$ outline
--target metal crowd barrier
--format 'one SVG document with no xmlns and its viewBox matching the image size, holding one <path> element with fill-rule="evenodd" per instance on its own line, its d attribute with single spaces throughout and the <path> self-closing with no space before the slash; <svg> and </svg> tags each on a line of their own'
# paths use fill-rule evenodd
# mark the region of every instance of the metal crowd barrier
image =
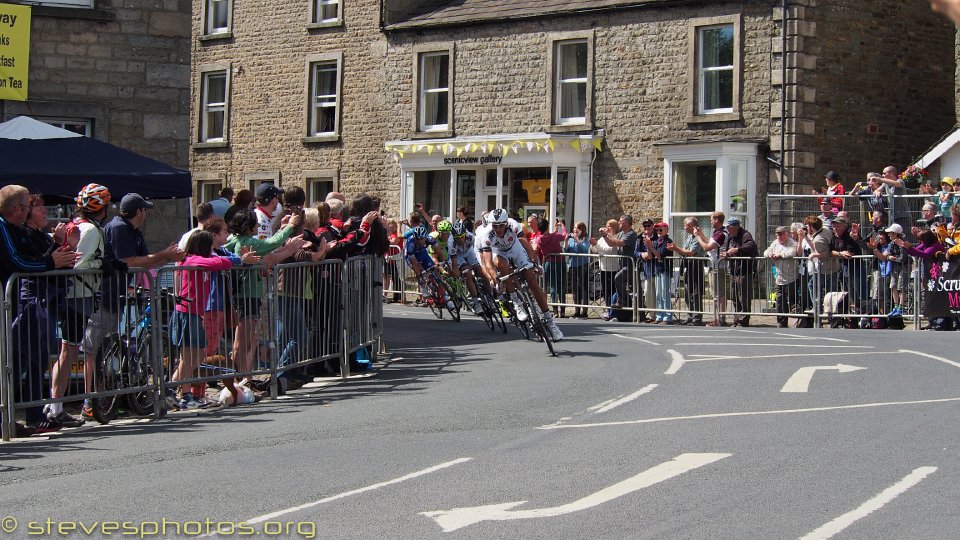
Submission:
<svg viewBox="0 0 960 540">
<path fill-rule="evenodd" d="M 165 394 L 176 387 L 205 393 L 206 382 L 270 374 L 272 396 L 278 395 L 277 378 L 319 362 L 338 361 L 342 378 L 350 375 L 350 355 L 369 350 L 371 362 L 382 348 L 383 260 L 372 255 L 348 259 L 277 265 L 270 270 L 260 266 L 243 266 L 215 272 L 198 267 L 168 266 L 153 272 L 139 269 L 105 275 L 97 271 L 56 271 L 37 274 L 13 274 L 7 283 L 0 321 L 0 426 L 5 442 L 11 438 L 18 412 L 39 416 L 45 405 L 91 399 L 94 413 L 109 421 L 121 407 L 137 415 L 160 417 Z M 208 278 L 210 288 L 231 293 L 216 304 L 202 297 Z M 184 291 L 183 282 L 195 284 Z M 172 289 L 160 288 L 159 284 L 173 285 Z"/>
</svg>

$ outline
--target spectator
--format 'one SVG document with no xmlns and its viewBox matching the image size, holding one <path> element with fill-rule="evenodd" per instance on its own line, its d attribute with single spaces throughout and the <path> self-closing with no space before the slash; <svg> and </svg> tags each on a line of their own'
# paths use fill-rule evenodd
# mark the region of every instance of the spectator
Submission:
<svg viewBox="0 0 960 540">
<path fill-rule="evenodd" d="M 726 225 L 728 236 L 720 256 L 728 261 L 731 284 L 731 290 L 734 297 L 735 310 L 738 314 L 734 319 L 734 326 L 749 327 L 752 296 L 752 291 L 756 270 L 756 260 L 746 260 L 759 256 L 757 245 L 750 233 L 742 228 L 740 220 L 735 217 L 727 218 Z"/>
<path fill-rule="evenodd" d="M 668 234 L 668 226 L 664 221 L 654 224 L 654 231 L 657 236 L 654 240 L 645 240 L 647 251 L 653 258 L 653 277 L 655 285 L 656 303 L 655 324 L 673 324 L 673 315 L 671 311 L 671 297 L 672 261 L 669 257 L 668 246 L 673 243 Z"/>
<path fill-rule="evenodd" d="M 840 258 L 842 275 L 845 282 L 844 290 L 848 292 L 848 302 L 854 313 L 859 312 L 867 296 L 867 261 L 861 258 L 862 250 L 859 242 L 851 236 L 851 227 L 846 220 L 838 217 L 834 222 L 833 232 L 832 255 Z M 856 234 L 859 238 L 859 230 Z"/>
<path fill-rule="evenodd" d="M 231 205 L 231 200 L 234 195 L 233 189 L 229 187 L 223 187 L 219 193 L 219 198 L 209 201 L 213 209 L 214 215 L 223 219 Z"/>
<path fill-rule="evenodd" d="M 102 277 L 100 272 L 76 277 L 67 281 L 66 300 L 61 322 L 62 343 L 58 361 L 51 367 L 51 397 L 55 399 L 65 397 L 68 388 L 70 372 L 78 359 L 79 346 L 82 341 L 87 320 L 95 313 L 96 302 L 102 286 Z M 76 198 L 78 214 L 71 222 L 71 226 L 79 235 L 77 250 L 82 255 L 73 268 L 82 271 L 101 270 L 106 249 L 102 226 L 106 218 L 111 195 L 105 186 L 91 183 L 84 187 Z M 63 403 L 50 403 L 46 409 L 47 416 L 52 417 L 66 427 L 75 427 L 84 423 L 84 419 L 74 417 L 63 411 Z M 93 362 L 84 362 L 84 392 L 93 392 Z"/>
<path fill-rule="evenodd" d="M 824 227 L 832 230 L 832 223 L 836 216 L 830 199 L 826 198 L 819 198 L 818 202 L 821 212 L 819 216 L 817 216 L 821 221 Z"/>
<path fill-rule="evenodd" d="M 813 194 L 820 194 L 825 195 L 835 212 L 843 210 L 844 202 L 843 197 L 845 193 L 844 187 L 841 183 L 841 177 L 837 172 L 830 170 L 825 176 L 826 187 L 821 190 L 813 190 Z"/>
<path fill-rule="evenodd" d="M 543 233 L 540 227 L 540 219 L 538 215 L 533 213 L 527 217 L 525 233 L 531 245 L 536 249 L 540 237 Z"/>
<path fill-rule="evenodd" d="M 587 318 L 587 307 L 589 303 L 588 272 L 590 264 L 590 258 L 581 256 L 567 256 L 567 263 L 573 296 L 573 301 L 576 306 L 574 312 L 573 318 Z M 590 240 L 587 230 L 586 222 L 580 221 L 575 224 L 571 234 L 567 236 L 565 249 L 566 253 L 585 254 L 590 252 Z"/>
<path fill-rule="evenodd" d="M 903 197 L 906 192 L 904 180 L 900 179 L 897 168 L 891 165 L 884 168 L 881 176 L 876 179 L 882 184 L 885 194 L 889 200 L 888 206 L 890 215 L 893 222 L 899 224 L 906 230 L 910 225 L 909 208 L 908 210 L 907 202 Z"/>
<path fill-rule="evenodd" d="M 334 191 L 327 194 L 325 198 L 325 202 L 329 203 L 333 200 L 338 200 L 345 205 L 346 199 L 344 194 L 340 192 Z"/>
<path fill-rule="evenodd" d="M 550 296 L 550 303 L 566 304 L 566 281 L 564 260 L 561 254 L 564 250 L 564 242 L 567 237 L 566 232 L 561 223 L 553 232 L 548 232 L 545 220 L 541 220 L 541 224 L 537 224 L 539 229 L 547 232 L 542 232 L 534 249 L 537 255 L 543 262 L 544 275 L 546 283 L 546 291 Z M 553 311 L 555 315 L 562 318 L 566 318 L 566 310 L 564 305 L 554 306 Z"/>
<path fill-rule="evenodd" d="M 53 244 L 44 251 L 32 240 L 24 225 L 30 213 L 29 191 L 23 186 L 8 184 L 0 189 L 0 283 L 5 289 L 12 274 L 40 272 L 73 266 L 79 255 L 65 246 Z M 32 345 L 45 340 L 41 337 L 48 327 L 41 301 L 41 294 L 34 283 L 27 279 L 21 280 L 20 295 L 11 325 L 14 377 L 18 384 L 13 385 L 15 403 L 41 398 L 45 361 L 42 351 Z M 16 423 L 14 437 L 27 437 L 36 432 L 49 432 L 58 430 L 60 425 L 44 416 L 43 407 L 29 407 L 25 412 L 26 424 Z M 30 388 L 24 388 L 20 382 L 25 380 Z"/>
<path fill-rule="evenodd" d="M 933 203 L 928 201 L 924 203 L 921 209 L 921 218 L 916 221 L 915 225 L 911 229 L 912 236 L 919 238 L 919 233 L 923 230 L 934 230 L 938 227 L 945 221 L 942 216 L 937 216 L 937 206 Z"/>
<path fill-rule="evenodd" d="M 238 272 L 236 278 L 239 286 L 234 291 L 234 301 L 239 319 L 233 344 L 233 360 L 237 366 L 237 370 L 244 373 L 251 371 L 253 367 L 253 354 L 257 341 L 256 329 L 260 316 L 260 308 L 263 301 L 263 276 L 259 269 Z M 290 217 L 277 233 L 263 241 L 256 237 L 259 229 L 258 216 L 251 210 L 239 210 L 228 227 L 233 234 L 224 247 L 237 255 L 242 255 L 248 249 L 260 257 L 272 254 L 280 261 L 286 258 L 302 246 L 302 237 L 293 237 L 294 228 L 300 224 L 300 215 Z M 269 264 L 266 259 L 263 264 Z"/>
<path fill-rule="evenodd" d="M 902 315 L 902 306 L 897 302 L 891 305 L 891 293 L 897 289 L 893 282 L 893 269 L 898 257 L 892 250 L 896 249 L 901 254 L 903 249 L 891 242 L 890 237 L 892 233 L 885 231 L 879 231 L 875 237 L 871 237 L 867 242 L 867 246 L 872 252 L 878 261 L 877 267 L 873 273 L 874 289 L 872 293 L 877 302 L 877 311 L 881 313 L 888 313 L 888 317 L 898 316 Z"/>
<path fill-rule="evenodd" d="M 611 239 L 614 238 L 613 233 L 618 227 L 618 220 L 611 219 L 606 222 L 606 226 L 599 229 L 600 235 L 599 239 L 589 239 L 595 252 L 601 255 L 599 259 L 601 288 L 607 306 L 611 306 L 613 302 L 612 297 L 614 290 L 614 279 L 622 264 L 619 254 L 619 248 L 611 244 Z M 605 313 L 602 318 L 609 321 L 613 318 L 609 313 Z"/>
<path fill-rule="evenodd" d="M 906 307 L 907 291 L 910 282 L 911 264 L 912 259 L 897 241 L 904 238 L 902 227 L 898 224 L 893 224 L 885 230 L 890 234 L 890 246 L 886 259 L 891 262 L 890 277 L 891 298 L 895 305 L 890 316 L 901 316 Z"/>
<path fill-rule="evenodd" d="M 954 179 L 950 177 L 944 177 L 941 181 L 941 190 L 936 193 L 935 201 L 939 208 L 939 214 L 945 217 L 950 215 L 950 210 L 956 202 L 956 198 L 954 194 Z"/>
<path fill-rule="evenodd" d="M 199 204 L 196 210 L 195 217 L 197 221 L 197 225 L 192 229 L 183 234 L 178 243 L 178 247 L 182 250 L 186 249 L 187 242 L 190 236 L 195 232 L 203 229 L 203 225 L 210 219 L 215 216 L 214 209 L 211 202 L 206 202 Z"/>
<path fill-rule="evenodd" d="M 103 300 L 99 308 L 88 320 L 83 343 L 83 349 L 87 358 L 95 359 L 104 340 L 109 333 L 119 331 L 120 298 L 126 295 L 126 290 L 130 284 L 127 268 L 153 269 L 168 263 L 183 261 L 184 253 L 176 244 L 172 244 L 159 253 L 150 254 L 143 235 L 142 229 L 147 220 L 148 210 L 154 208 L 154 204 L 136 193 L 129 193 L 122 198 L 119 208 L 120 213 L 104 227 L 103 233 L 105 242 Z M 81 413 L 85 420 L 92 420 L 92 408 L 86 402 Z"/>
<path fill-rule="evenodd" d="M 681 275 L 685 277 L 685 301 L 689 312 L 687 318 L 680 324 L 695 326 L 703 326 L 704 265 L 706 254 L 695 234 L 700 225 L 698 219 L 694 217 L 687 217 L 684 221 L 684 227 L 686 235 L 682 246 L 677 246 L 671 243 L 666 248 L 683 258 L 680 268 Z"/>
<path fill-rule="evenodd" d="M 331 215 L 331 210 L 330 205 L 326 202 L 319 202 L 316 206 L 318 221 L 318 225 L 315 231 L 315 235 L 323 242 L 328 242 L 335 239 L 335 235 L 331 227 L 330 219 Z"/>
<path fill-rule="evenodd" d="M 925 299 L 928 283 L 931 278 L 930 271 L 936 257 L 945 255 L 945 247 L 938 240 L 935 233 L 928 229 L 922 229 L 917 236 L 920 244 L 914 246 L 902 239 L 895 240 L 896 244 L 905 250 L 907 255 L 920 259 L 921 271 L 920 275 L 922 280 L 920 289 L 921 293 L 920 305 L 925 307 Z M 941 320 L 932 320 L 929 329 L 944 329 L 945 321 Z"/>
<path fill-rule="evenodd" d="M 461 206 L 457 210 L 456 214 L 457 218 L 464 226 L 467 232 L 473 232 L 474 228 L 474 222 L 472 218 L 470 218 L 466 207 Z"/>
<path fill-rule="evenodd" d="M 620 261 L 620 268 L 614 278 L 614 284 L 618 299 L 611 305 L 616 310 L 630 306 L 629 288 L 632 284 L 632 275 L 634 270 L 632 262 L 635 261 L 637 234 L 632 228 L 632 215 L 624 214 L 619 217 L 617 228 L 607 228 L 607 244 L 619 248 L 619 255 L 630 258 L 630 264 L 625 258 Z"/>
<path fill-rule="evenodd" d="M 229 224 L 237 211 L 244 209 L 253 209 L 254 201 L 255 200 L 253 191 L 246 189 L 242 189 L 234 196 L 232 206 L 227 211 L 223 217 L 225 222 Z"/>
<path fill-rule="evenodd" d="M 764 257 L 771 259 L 773 263 L 773 272 L 775 277 L 777 324 L 778 328 L 787 328 L 789 320 L 788 316 L 783 314 L 797 312 L 799 293 L 798 267 L 796 259 L 797 251 L 797 243 L 790 235 L 790 227 L 781 226 L 776 228 L 776 238 L 764 252 Z"/>
<path fill-rule="evenodd" d="M 725 216 L 723 212 L 716 211 L 711 213 L 710 220 L 712 228 L 711 237 L 707 237 L 701 228 L 695 228 L 695 234 L 698 242 L 710 259 L 711 273 L 713 277 L 712 286 L 716 304 L 715 308 L 719 314 L 719 319 L 709 322 L 706 326 L 726 326 L 726 320 L 723 314 L 726 310 L 726 299 L 727 269 L 720 261 L 719 255 L 722 248 L 726 242 L 727 232 L 724 226 Z"/>
<path fill-rule="evenodd" d="M 257 229 L 256 238 L 260 240 L 264 240 L 272 236 L 277 229 L 281 215 L 277 210 L 281 203 L 280 197 L 283 195 L 283 191 L 271 183 L 263 183 L 256 187 L 256 205 L 255 214 L 257 218 Z"/>
<path fill-rule="evenodd" d="M 640 267 L 643 279 L 642 284 L 637 284 L 638 289 L 642 287 L 642 296 L 638 296 L 638 301 L 642 307 L 652 310 L 656 307 L 656 292 L 653 271 L 654 255 L 648 251 L 646 240 L 655 240 L 654 223 L 652 219 L 647 218 L 642 223 L 642 232 L 637 239 L 633 258 Z M 638 311 L 638 322 L 653 322 L 654 318 L 649 316 L 643 311 Z"/>
<path fill-rule="evenodd" d="M 807 272 L 809 277 L 808 286 L 809 298 L 818 313 L 822 308 L 822 298 L 825 293 L 836 291 L 839 285 L 840 271 L 840 264 L 838 259 L 832 256 L 833 230 L 823 225 L 822 221 L 816 216 L 808 216 L 804 221 L 806 232 L 804 243 L 809 249 L 807 264 Z"/>
<path fill-rule="evenodd" d="M 437 232 L 437 227 L 440 222 L 443 221 L 443 217 L 441 215 L 431 211 L 432 216 L 430 220 L 433 232 Z"/>
<path fill-rule="evenodd" d="M 211 281 L 211 272 L 230 269 L 233 265 L 230 259 L 213 254 L 214 236 L 210 232 L 201 230 L 195 232 L 189 237 L 184 259 L 178 263 L 178 267 L 197 267 L 184 270 L 177 270 L 177 279 L 180 284 L 179 296 L 183 299 L 176 303 L 169 325 L 171 342 L 174 347 L 179 349 L 179 362 L 170 380 L 176 382 L 194 377 L 207 346 L 203 317 L 210 295 Z M 181 386 L 181 398 L 176 405 L 181 410 L 205 408 L 211 404 L 204 396 L 194 396 L 192 388 L 186 384 Z"/>
<path fill-rule="evenodd" d="M 400 302 L 402 297 L 401 292 L 404 286 L 401 276 L 399 262 L 399 258 L 403 251 L 403 238 L 399 234 L 399 224 L 396 220 L 390 219 L 387 224 L 387 237 L 389 243 L 392 247 L 388 253 L 385 265 L 385 282 L 391 283 L 390 287 L 394 292 L 391 298 L 386 299 L 388 303 L 393 303 Z"/>
</svg>

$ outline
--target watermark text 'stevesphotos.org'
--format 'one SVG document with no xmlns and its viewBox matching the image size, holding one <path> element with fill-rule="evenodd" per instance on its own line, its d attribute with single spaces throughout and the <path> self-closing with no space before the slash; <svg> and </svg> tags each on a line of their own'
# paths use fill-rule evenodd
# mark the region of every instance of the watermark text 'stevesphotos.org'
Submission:
<svg viewBox="0 0 960 540">
<path fill-rule="evenodd" d="M 67 537 L 72 535 L 85 536 L 129 538 L 185 538 L 209 535 L 216 535 L 228 538 L 232 536 L 298 537 L 310 540 L 317 538 L 315 523 L 307 521 L 301 522 L 292 522 L 268 521 L 254 525 L 243 522 L 215 521 L 208 519 L 201 521 L 175 521 L 167 520 L 135 522 L 129 521 L 60 521 L 49 518 L 41 521 L 27 521 L 21 526 L 14 517 L 8 516 L 0 520 L 0 531 L 19 537 L 27 536 L 38 537 Z"/>
</svg>

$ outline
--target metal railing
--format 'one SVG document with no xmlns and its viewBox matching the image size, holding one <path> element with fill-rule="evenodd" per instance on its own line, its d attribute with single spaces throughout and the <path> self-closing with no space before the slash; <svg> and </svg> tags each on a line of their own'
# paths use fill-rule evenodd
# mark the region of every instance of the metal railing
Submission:
<svg viewBox="0 0 960 540">
<path fill-rule="evenodd" d="M 351 355 L 373 361 L 382 344 L 382 300 L 383 260 L 373 255 L 347 259 L 277 265 L 270 269 L 259 266 L 244 266 L 215 271 L 202 267 L 168 266 L 154 272 L 137 269 L 106 275 L 98 271 L 56 271 L 37 274 L 13 274 L 7 283 L 0 323 L 0 425 L 3 441 L 11 438 L 18 412 L 23 412 L 29 420 L 41 418 L 43 406 L 89 399 L 95 414 L 109 419 L 122 398 L 133 414 L 161 416 L 163 398 L 177 387 L 191 393 L 205 390 L 206 382 L 270 374 L 270 393 L 276 398 L 279 382 L 286 374 L 318 362 L 338 361 L 341 377 L 349 377 Z M 162 283 L 172 285 L 172 290 L 157 286 Z"/>
</svg>

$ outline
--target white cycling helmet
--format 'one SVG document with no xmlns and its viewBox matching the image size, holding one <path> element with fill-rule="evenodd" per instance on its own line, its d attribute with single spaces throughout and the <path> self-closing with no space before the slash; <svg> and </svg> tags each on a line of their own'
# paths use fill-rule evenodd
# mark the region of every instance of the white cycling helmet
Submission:
<svg viewBox="0 0 960 540">
<path fill-rule="evenodd" d="M 509 216 L 506 210 L 501 208 L 499 208 L 492 211 L 488 216 L 488 223 L 493 224 L 505 224 L 509 218 Z"/>
</svg>

